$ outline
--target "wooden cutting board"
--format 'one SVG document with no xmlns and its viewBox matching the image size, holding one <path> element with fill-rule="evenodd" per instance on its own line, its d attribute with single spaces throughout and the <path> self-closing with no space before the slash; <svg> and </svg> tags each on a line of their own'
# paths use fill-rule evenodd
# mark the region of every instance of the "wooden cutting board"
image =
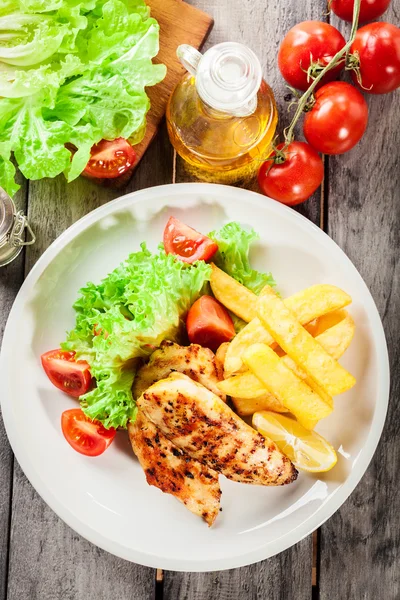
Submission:
<svg viewBox="0 0 400 600">
<path fill-rule="evenodd" d="M 176 49 L 181 44 L 189 44 L 199 49 L 205 40 L 213 25 L 213 18 L 196 8 L 180 0 L 146 0 L 151 10 L 151 16 L 157 20 L 160 26 L 160 51 L 154 62 L 162 63 L 167 66 L 167 74 L 164 80 L 155 86 L 148 88 L 147 92 L 151 102 L 151 107 L 147 116 L 147 127 L 145 136 L 141 143 L 134 146 L 138 158 L 135 168 L 139 163 L 146 150 L 156 134 L 161 120 L 164 116 L 168 99 L 172 91 L 183 75 L 185 71 L 176 56 Z M 122 187 L 131 176 L 133 172 L 129 172 L 115 180 L 96 180 L 102 185 L 116 187 Z"/>
</svg>

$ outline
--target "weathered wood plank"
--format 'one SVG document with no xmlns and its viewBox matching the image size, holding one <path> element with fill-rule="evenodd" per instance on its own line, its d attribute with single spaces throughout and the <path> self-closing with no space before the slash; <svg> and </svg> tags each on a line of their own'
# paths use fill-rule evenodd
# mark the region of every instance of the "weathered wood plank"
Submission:
<svg viewBox="0 0 400 600">
<path fill-rule="evenodd" d="M 142 567 L 117 558 L 97 548 L 76 534 L 56 516 L 33 489 L 16 463 L 14 471 L 8 586 L 8 600 L 108 600 L 112 597 L 121 600 L 151 600 L 155 593 L 155 570 Z M 171 181 L 172 171 L 172 154 L 166 143 L 164 128 L 144 158 L 129 185 L 129 189 L 119 191 L 101 188 L 81 178 L 69 185 L 60 177 L 53 181 L 32 182 L 30 186 L 29 203 L 29 217 L 38 237 L 36 245 L 27 252 L 26 267 L 27 272 L 50 243 L 73 222 L 94 208 L 125 192 Z"/>
<path fill-rule="evenodd" d="M 272 558 L 250 566 L 231 570 L 207 573 L 186 573 L 164 572 L 164 587 L 163 600 L 299 600 L 311 600 L 311 535 L 294 547 Z"/>
<path fill-rule="evenodd" d="M 244 598 L 252 599 L 287 600 L 310 600 L 312 592 L 312 540 L 311 536 L 294 547 L 269 560 L 248 567 L 218 573 L 200 574 L 164 572 L 164 600 L 238 600 Z M 288 91 L 277 67 L 276 55 L 280 42 L 287 31 L 299 21 L 307 19 L 325 19 L 323 6 L 317 8 L 311 0 L 299 3 L 294 0 L 284 3 L 274 0 L 267 2 L 256 2 L 249 0 L 234 3 L 229 0 L 221 0 L 217 3 L 212 0 L 190 0 L 190 2 L 214 17 L 215 24 L 205 48 L 220 42 L 231 40 L 242 42 L 251 47 L 259 57 L 263 66 L 264 76 L 273 89 L 276 96 L 280 118 L 279 131 L 290 122 L 286 98 Z M 316 223 L 320 223 L 320 210 L 321 196 L 318 191 L 309 201 L 300 208 L 300 212 Z M 177 164 L 176 181 L 190 181 L 182 162 L 178 156 Z"/>
<path fill-rule="evenodd" d="M 399 259 L 400 237 L 400 138 L 398 125 L 400 117 L 398 93 L 382 96 L 366 96 L 370 110 L 368 130 L 360 144 L 348 154 L 330 159 L 328 217 L 329 233 L 351 258 L 368 285 L 377 304 L 385 328 L 391 362 L 392 389 L 388 416 L 382 438 L 374 458 L 362 481 L 341 509 L 321 529 L 320 600 L 340 600 L 344 598 L 397 600 L 400 596 L 400 532 L 397 466 L 400 461 L 399 423 L 400 419 L 400 370 L 400 326 L 398 316 L 400 301 L 400 270 Z M 395 12 L 392 8 L 381 19 L 396 23 Z M 338 19 L 332 18 L 332 23 L 338 26 Z"/>
<path fill-rule="evenodd" d="M 12 484 L 13 456 L 4 427 L 0 412 L 0 525 L 0 599 L 5 598 L 6 594 L 7 573 L 8 567 L 8 550 Z M 0 346 L 4 331 L 10 309 L 24 277 L 24 251 L 18 258 L 9 265 L 0 269 Z M 19 183 L 23 185 L 14 198 L 17 209 L 26 212 L 27 194 L 27 185 L 19 176 Z"/>
</svg>

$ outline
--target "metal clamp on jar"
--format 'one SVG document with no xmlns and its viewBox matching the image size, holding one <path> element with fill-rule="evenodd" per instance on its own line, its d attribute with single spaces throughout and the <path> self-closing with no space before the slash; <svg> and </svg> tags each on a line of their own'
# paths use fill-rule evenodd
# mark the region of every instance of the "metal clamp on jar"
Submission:
<svg viewBox="0 0 400 600">
<path fill-rule="evenodd" d="M 5 191 L 0 188 L 0 267 L 7 265 L 15 259 L 20 253 L 23 247 L 34 243 L 36 238 L 30 226 L 26 217 L 22 211 L 17 211 L 12 199 L 7 195 Z M 25 241 L 25 230 L 26 228 L 30 237 Z"/>
</svg>

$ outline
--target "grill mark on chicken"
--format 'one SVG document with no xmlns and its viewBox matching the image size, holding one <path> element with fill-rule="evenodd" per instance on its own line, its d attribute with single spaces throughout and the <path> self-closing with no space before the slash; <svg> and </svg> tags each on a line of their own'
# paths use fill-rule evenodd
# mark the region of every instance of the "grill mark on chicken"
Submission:
<svg viewBox="0 0 400 600">
<path fill-rule="evenodd" d="M 192 458 L 180 449 L 174 446 L 171 441 L 160 432 L 154 424 L 146 418 L 143 412 L 139 411 L 136 421 L 128 424 L 128 431 L 133 450 L 137 457 L 145 473 L 148 484 L 156 487 L 165 493 L 171 494 L 184 504 L 190 511 L 204 518 L 210 527 L 219 513 L 221 492 L 217 473 L 200 462 Z"/>
<path fill-rule="evenodd" d="M 242 420 L 218 397 L 213 392 L 181 373 L 172 373 L 168 378 L 157 382 L 147 389 L 137 401 L 139 407 L 146 415 L 165 435 L 175 445 L 197 460 L 235 481 L 263 485 L 282 485 L 295 481 L 298 473 L 288 458 L 283 455 L 272 441 L 265 438 Z"/>
<path fill-rule="evenodd" d="M 195 381 L 199 382 L 225 401 L 227 397 L 217 388 L 217 383 L 223 378 L 221 373 L 216 366 L 215 356 L 212 351 L 195 344 L 185 347 L 170 341 L 163 341 L 159 349 L 153 352 L 148 363 L 139 369 L 133 385 L 133 395 L 135 399 L 139 397 L 152 385 L 156 382 L 167 377 L 173 372 L 178 372 L 183 373 Z"/>
</svg>

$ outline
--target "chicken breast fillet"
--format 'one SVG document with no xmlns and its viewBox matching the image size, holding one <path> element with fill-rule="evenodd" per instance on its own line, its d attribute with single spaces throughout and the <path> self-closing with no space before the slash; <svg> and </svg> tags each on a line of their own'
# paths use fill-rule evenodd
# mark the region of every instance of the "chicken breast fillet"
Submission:
<svg viewBox="0 0 400 600">
<path fill-rule="evenodd" d="M 139 411 L 135 422 L 128 425 L 128 431 L 133 450 L 137 457 L 145 473 L 148 484 L 174 496 L 180 501 L 193 513 L 202 517 L 211 526 L 219 514 L 221 492 L 218 479 L 218 473 L 184 453 L 181 449 L 177 448 L 152 422 L 147 419 L 143 412 Z"/>
<path fill-rule="evenodd" d="M 163 341 L 159 349 L 153 352 L 148 363 L 139 369 L 136 375 L 133 387 L 133 395 L 135 399 L 139 397 L 154 383 L 169 376 L 173 372 L 178 372 L 183 373 L 195 381 L 199 382 L 218 396 L 225 401 L 226 399 L 225 395 L 218 389 L 217 384 L 223 377 L 216 366 L 215 356 L 212 351 L 199 345 L 195 344 L 185 347 L 170 341 Z"/>
<path fill-rule="evenodd" d="M 297 472 L 289 459 L 282 454 L 271 440 L 265 438 L 248 425 L 229 408 L 220 398 L 200 384 L 195 382 L 184 374 L 172 373 L 168 378 L 157 382 L 147 389 L 137 401 L 138 406 L 145 414 L 167 437 L 174 445 L 179 447 L 192 457 L 234 481 L 262 485 L 284 485 L 297 479 Z"/>
</svg>

